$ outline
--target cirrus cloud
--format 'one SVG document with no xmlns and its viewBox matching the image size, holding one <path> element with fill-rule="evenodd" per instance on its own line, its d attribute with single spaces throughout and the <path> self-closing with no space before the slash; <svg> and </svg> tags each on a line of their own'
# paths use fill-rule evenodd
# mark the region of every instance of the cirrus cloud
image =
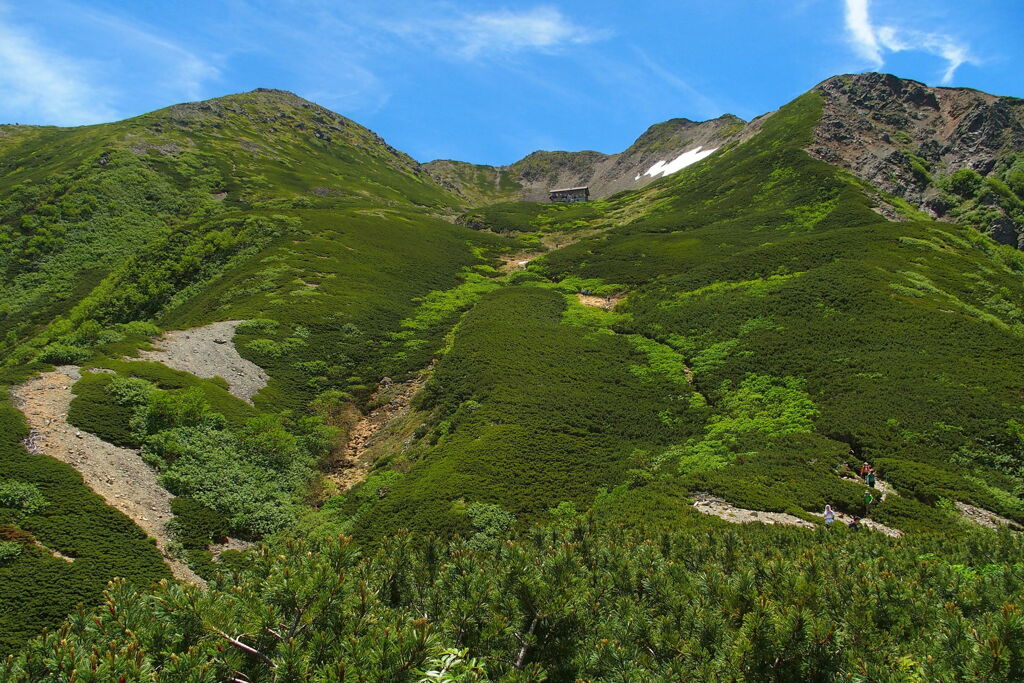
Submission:
<svg viewBox="0 0 1024 683">
<path fill-rule="evenodd" d="M 495 56 L 523 52 L 555 53 L 569 46 L 581 45 L 601 40 L 611 35 L 609 31 L 587 27 L 576 23 L 565 16 L 559 9 L 548 6 L 539 6 L 531 9 L 517 10 L 504 9 L 493 11 L 461 14 L 454 16 L 401 23 L 388 27 L 395 33 L 433 45 L 442 51 L 464 60 L 480 60 Z"/>
<path fill-rule="evenodd" d="M 51 50 L 26 31 L 6 21 L 0 15 L 0 94 L 4 99 L 4 112 L 21 119 L 60 125 L 78 125 L 96 123 L 113 119 L 116 112 L 104 104 L 104 89 L 94 83 L 94 77 L 80 60 L 73 60 Z"/>
<path fill-rule="evenodd" d="M 943 84 L 951 83 L 958 68 L 966 63 L 977 64 L 977 59 L 972 55 L 968 45 L 955 37 L 944 33 L 903 28 L 892 24 L 876 26 L 871 19 L 870 0 L 844 0 L 845 10 L 845 24 L 848 40 L 854 51 L 876 69 L 884 66 L 886 52 L 920 51 L 945 59 L 946 65 L 941 78 Z"/>
</svg>

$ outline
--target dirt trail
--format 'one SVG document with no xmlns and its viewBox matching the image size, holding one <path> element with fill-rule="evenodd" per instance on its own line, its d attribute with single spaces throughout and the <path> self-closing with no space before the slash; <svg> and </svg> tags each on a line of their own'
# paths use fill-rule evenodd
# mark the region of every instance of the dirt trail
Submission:
<svg viewBox="0 0 1024 683">
<path fill-rule="evenodd" d="M 893 528 L 871 519 L 862 517 L 859 523 L 865 528 L 877 531 L 893 538 L 900 538 L 906 534 L 901 530 Z M 852 516 L 842 512 L 836 511 L 836 519 L 837 523 L 849 524 L 852 520 Z"/>
<path fill-rule="evenodd" d="M 111 506 L 121 511 L 157 541 L 157 545 L 176 578 L 200 585 L 205 583 L 182 562 L 166 553 L 171 537 L 165 526 L 173 517 L 170 507 L 171 494 L 159 485 L 155 471 L 142 461 L 137 452 L 115 446 L 88 432 L 82 432 L 67 422 L 67 414 L 73 395 L 71 387 L 81 374 L 78 366 L 62 366 L 11 389 L 14 404 L 24 413 L 31 431 L 24 444 L 31 452 L 48 455 L 72 466 L 81 473 L 85 483 Z"/>
<path fill-rule="evenodd" d="M 380 384 L 371 399 L 371 404 L 381 404 L 360 418 L 350 431 L 341 456 L 331 472 L 327 475 L 329 479 L 337 484 L 342 491 L 346 491 L 365 479 L 372 463 L 365 460 L 364 454 L 374 443 L 374 437 L 391 422 L 408 414 L 412 398 L 416 395 L 426 382 L 433 367 L 433 364 L 421 371 L 417 378 L 406 382 L 398 383 L 392 382 L 387 378 Z"/>
<path fill-rule="evenodd" d="M 778 524 L 796 526 L 806 528 L 814 528 L 814 524 L 798 517 L 785 513 L 767 512 L 744 509 L 731 505 L 724 500 L 710 495 L 700 494 L 695 496 L 694 509 L 701 513 L 716 516 L 729 522 L 738 523 L 758 522 L 766 524 Z"/>
<path fill-rule="evenodd" d="M 873 494 L 876 494 L 877 502 L 883 502 L 889 495 L 896 496 L 900 495 L 893 486 L 876 475 L 875 487 L 873 489 Z M 865 479 L 859 475 L 855 474 L 851 471 L 838 475 L 843 479 L 867 487 Z"/>
<path fill-rule="evenodd" d="M 266 372 L 256 364 L 241 357 L 232 342 L 237 326 L 243 321 L 224 321 L 188 330 L 167 332 L 154 342 L 155 349 L 139 352 L 142 359 L 160 362 L 173 369 L 188 372 L 200 378 L 220 377 L 227 381 L 230 393 L 250 403 L 253 396 L 266 386 L 268 379 Z"/>
<path fill-rule="evenodd" d="M 741 523 L 758 522 L 766 524 L 779 524 L 813 529 L 816 525 L 798 517 L 785 513 L 770 512 L 751 510 L 737 507 L 719 498 L 705 494 L 697 494 L 693 505 L 694 509 L 700 513 L 712 515 L 733 523 Z M 877 531 L 893 538 L 901 538 L 905 533 L 870 519 L 862 518 L 860 523 L 865 528 Z M 852 520 L 852 516 L 836 511 L 836 517 L 837 523 L 849 524 Z"/>
<path fill-rule="evenodd" d="M 529 252 L 525 253 L 519 253 L 500 257 L 502 264 L 499 269 L 502 273 L 510 273 L 515 271 L 524 269 L 531 261 L 542 255 L 545 252 Z"/>
<path fill-rule="evenodd" d="M 967 520 L 988 528 L 995 529 L 1003 526 L 1007 526 L 1014 529 L 1023 529 L 1022 525 L 1013 520 L 1001 516 L 988 510 L 965 503 L 957 501 L 955 505 L 963 517 Z"/>
<path fill-rule="evenodd" d="M 569 246 L 585 238 L 603 232 L 605 229 L 592 229 L 567 233 L 549 233 L 541 236 L 541 242 L 546 249 L 542 251 L 531 251 L 501 256 L 502 264 L 499 269 L 502 273 L 509 273 L 526 268 L 529 263 L 535 259 L 550 252 Z"/>
<path fill-rule="evenodd" d="M 625 299 L 625 295 L 598 296 L 579 293 L 576 296 L 580 303 L 586 306 L 597 307 L 607 311 L 613 310 L 621 301 Z"/>
<path fill-rule="evenodd" d="M 43 544 L 38 539 L 33 542 L 35 546 L 43 550 L 55 558 L 60 559 L 68 563 L 74 562 L 74 558 L 64 554 Z"/>
</svg>

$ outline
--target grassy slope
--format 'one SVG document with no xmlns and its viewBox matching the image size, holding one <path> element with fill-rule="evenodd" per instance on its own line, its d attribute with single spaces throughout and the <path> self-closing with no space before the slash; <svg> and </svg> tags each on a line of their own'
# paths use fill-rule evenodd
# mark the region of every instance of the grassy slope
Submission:
<svg viewBox="0 0 1024 683">
<path fill-rule="evenodd" d="M 1015 496 L 999 493 L 1015 484 L 975 461 L 1008 458 L 1019 463 L 1021 444 L 1009 421 L 1021 418 L 1022 364 L 1019 317 L 1024 301 L 1019 289 L 1024 263 L 1017 253 L 996 246 L 968 228 L 917 220 L 889 224 L 872 212 L 854 183 L 830 166 L 810 159 L 800 149 L 820 108 L 816 97 L 808 94 L 769 119 L 761 136 L 717 160 L 673 177 L 652 188 L 654 210 L 629 224 L 550 255 L 540 263 L 543 273 L 555 278 L 573 275 L 625 282 L 635 288 L 624 308 L 632 318 L 622 328 L 667 342 L 686 356 L 694 367 L 696 385 L 715 407 L 750 374 L 801 378 L 818 411 L 814 432 L 854 447 L 858 456 L 875 460 L 896 484 L 931 503 L 941 496 L 973 501 L 1021 519 L 1024 510 Z M 754 447 L 755 456 L 712 473 L 693 473 L 685 483 L 773 509 L 789 497 L 790 480 L 770 458 L 778 443 Z M 796 449 L 808 465 L 828 452 L 820 446 Z M 811 510 L 823 501 L 807 499 L 795 501 Z"/>
<path fill-rule="evenodd" d="M 417 206 L 444 211 L 456 200 L 418 171 L 413 160 L 389 147 L 372 132 L 347 119 L 287 93 L 272 91 L 240 94 L 199 103 L 176 106 L 117 123 L 70 129 L 5 126 L 0 134 L 0 270 L 5 276 L 0 292 L 0 321 L 8 335 L 1 342 L 9 349 L 79 301 L 117 263 L 148 248 L 177 227 L 233 211 L 272 207 Z"/>
<path fill-rule="evenodd" d="M 327 505 L 317 521 L 344 519 L 344 529 L 372 542 L 399 528 L 471 530 L 468 503 L 493 502 L 530 521 L 564 500 L 639 527 L 675 525 L 690 520 L 685 494 L 708 489 L 744 506 L 806 515 L 829 501 L 852 509 L 861 491 L 831 474 L 851 445 L 909 495 L 881 506 L 876 516 L 904 529 L 933 529 L 953 524 L 938 500 L 958 497 L 1022 519 L 1016 488 L 1021 444 L 1013 423 L 1021 414 L 1019 255 L 996 248 L 970 230 L 922 221 L 891 224 L 874 214 L 856 182 L 800 151 L 819 108 L 810 95 L 779 111 L 753 141 L 635 193 L 550 215 L 516 204 L 504 212 L 532 231 L 547 219 L 613 226 L 608 232 L 550 254 L 503 286 L 482 264 L 485 251 L 509 246 L 503 238 L 467 230 L 427 216 L 452 202 L 371 137 L 305 107 L 280 119 L 275 93 L 270 100 L 229 98 L 207 110 L 189 105 L 155 120 L 140 119 L 133 140 L 144 151 L 115 154 L 131 170 L 140 162 L 177 193 L 227 191 L 210 216 L 186 216 L 151 239 L 70 311 L 72 324 L 155 319 L 164 327 L 186 327 L 229 318 L 267 319 L 264 327 L 239 337 L 242 352 L 268 369 L 272 383 L 257 399 L 258 410 L 302 409 L 317 395 L 334 388 L 363 399 L 382 374 L 399 375 L 422 366 L 440 344 L 445 351 L 422 407 L 431 411 L 427 433 L 394 463 L 407 475 L 381 469 L 360 489 Z M 580 308 L 567 291 L 628 288 L 622 315 Z M 99 386 L 81 386 L 81 418 L 114 435 Z M 220 173 L 191 188 L 182 169 L 193 161 Z M 238 408 L 212 383 L 198 383 L 226 412 Z M 153 145 L 197 146 L 198 161 Z M 63 604 L 89 590 L 76 583 L 58 595 Z M 10 593 L 27 590 L 28 574 L 18 573 Z M 266 124 L 286 133 L 257 142 Z M 309 130 L 349 141 L 337 148 Z M 132 375 L 137 363 L 120 363 L 114 369 Z M 475 304 L 447 340 L 443 333 Z M 694 386 L 686 382 L 684 361 L 693 368 Z M 251 144 L 238 145 L 224 127 Z M 24 556 L 5 569 L 21 571 Z"/>
<path fill-rule="evenodd" d="M 859 513 L 861 488 L 834 475 L 837 465 L 868 457 L 907 495 L 886 502 L 872 514 L 902 529 L 949 529 L 955 524 L 942 499 L 965 500 L 1022 520 L 1020 461 L 1024 447 L 1013 421 L 1022 419 L 1021 281 L 1024 260 L 966 228 L 921 220 L 890 224 L 875 213 L 857 181 L 801 151 L 821 106 L 810 94 L 779 111 L 752 142 L 638 192 L 613 198 L 602 205 L 612 230 L 541 257 L 530 269 L 573 290 L 581 281 L 617 283 L 631 290 L 621 312 L 599 324 L 605 335 L 582 335 L 555 315 L 562 301 L 534 276 L 519 278 L 528 287 L 491 293 L 458 327 L 450 351 L 440 363 L 427 402 L 438 409 L 432 434 L 417 451 L 408 475 L 379 474 L 367 488 L 387 487 L 372 500 L 356 491 L 339 510 L 362 538 L 375 538 L 400 526 L 468 528 L 463 502 L 486 501 L 530 518 L 565 499 L 586 506 L 599 488 L 639 482 L 637 469 L 654 482 L 630 495 L 640 509 L 667 492 L 710 491 L 748 508 L 793 512 L 806 517 L 828 503 Z M 654 375 L 678 372 L 684 359 L 693 369 L 694 387 L 708 403 L 675 413 L 669 389 L 637 382 L 636 348 L 624 339 L 658 341 L 662 362 L 648 358 Z M 624 517 L 635 517 L 623 494 L 615 502 Z M 652 418 L 667 408 L 662 425 Z"/>
<path fill-rule="evenodd" d="M 424 169 L 443 187 L 451 189 L 472 206 L 486 205 L 498 201 L 513 200 L 518 196 L 522 188 L 521 184 L 512 179 L 512 174 L 507 170 L 489 166 L 449 160 L 436 160 L 424 164 Z"/>
<path fill-rule="evenodd" d="M 25 368 L 34 348 L 53 340 L 83 347 L 91 363 L 150 380 L 167 390 L 199 386 L 210 406 L 235 426 L 259 412 L 304 411 L 310 399 L 335 389 L 363 398 L 382 375 L 416 369 L 395 366 L 381 349 L 423 295 L 456 286 L 471 266 L 484 263 L 484 249 L 504 248 L 505 240 L 432 218 L 456 200 L 416 172 L 415 163 L 360 126 L 287 93 L 253 93 L 172 108 L 116 124 L 69 130 L 19 127 L 0 139 L 1 190 L 7 201 L 5 268 L 14 276 L 0 296 L 8 347 L 34 333 L 34 344 L 8 356 L 8 363 Z M 87 563 L 65 566 L 29 549 L 3 568 L 7 595 L 34 595 L 32 578 L 42 561 L 50 572 L 64 572 L 44 604 L 7 616 L 0 637 L 3 651 L 63 617 L 77 601 L 93 602 L 113 574 L 154 578 L 166 573 L 155 551 L 126 559 L 125 548 L 141 537 L 138 529 L 94 497 L 83 503 L 78 476 L 69 471 L 51 481 L 45 493 L 79 506 L 80 515 L 64 536 L 40 537 L 53 548 L 73 555 L 94 528 L 109 536 L 101 569 L 86 571 Z M 272 381 L 253 409 L 230 396 L 219 385 L 152 364 L 118 361 L 140 338 L 119 332 L 118 323 L 155 319 L 168 329 L 238 318 L 265 318 L 266 326 L 239 335 L 240 351 L 267 368 Z M 89 373 L 75 388 L 70 420 L 117 443 L 136 445 L 126 423 L 131 411 L 115 404 L 104 389 L 111 375 Z M 86 339 L 80 331 L 98 324 L 103 333 L 125 341 Z M 25 532 L 45 528 L 31 519 L 7 519 Z M 52 237 L 41 249 L 33 234 Z M 32 471 L 47 460 L 33 455 Z M 24 453 L 13 441 L 10 453 Z"/>
<path fill-rule="evenodd" d="M 463 270 L 482 262 L 474 250 L 503 245 L 501 238 L 477 233 L 410 211 L 353 210 L 306 210 L 290 214 L 301 220 L 301 228 L 282 235 L 253 257 L 222 274 L 199 295 L 168 310 L 158 320 L 167 328 L 185 328 L 225 319 L 267 318 L 279 323 L 273 332 L 243 334 L 236 340 L 242 354 L 269 370 L 271 385 L 257 396 L 257 404 L 266 409 L 300 408 L 317 393 L 332 387 L 363 394 L 389 372 L 418 368 L 393 368 L 381 344 L 416 307 L 415 298 L 456 286 Z M 253 343 L 265 338 L 279 345 L 263 348 Z"/>
<path fill-rule="evenodd" d="M 566 298 L 560 293 L 536 287 L 508 287 L 489 294 L 460 323 L 453 347 L 439 364 L 426 403 L 437 408 L 442 418 L 437 445 L 409 475 L 392 486 L 372 512 L 361 518 L 360 536 L 372 539 L 398 527 L 457 528 L 467 523 L 453 500 L 483 501 L 500 505 L 523 517 L 536 517 L 563 500 L 585 507 L 599 487 L 618 484 L 632 465 L 632 452 L 662 447 L 695 431 L 701 413 L 689 409 L 689 389 L 674 378 L 635 371 L 648 365 L 648 358 L 625 338 L 563 322 Z"/>
</svg>

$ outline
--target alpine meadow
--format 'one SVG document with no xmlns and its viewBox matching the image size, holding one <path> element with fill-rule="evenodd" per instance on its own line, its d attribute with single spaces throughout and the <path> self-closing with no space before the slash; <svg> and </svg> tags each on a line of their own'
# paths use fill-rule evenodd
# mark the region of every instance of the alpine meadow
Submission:
<svg viewBox="0 0 1024 683">
<path fill-rule="evenodd" d="M 123 121 L 76 127 L 0 125 L 0 683 L 28 682 L 641 681 L 1022 681 L 1024 671 L 1024 100 L 966 89 L 933 87 L 882 73 L 833 76 L 779 109 L 756 118 L 674 119 L 653 126 L 621 154 L 539 151 L 505 167 L 441 160 L 420 164 L 366 127 L 287 91 L 265 89 L 170 107 Z"/>
</svg>

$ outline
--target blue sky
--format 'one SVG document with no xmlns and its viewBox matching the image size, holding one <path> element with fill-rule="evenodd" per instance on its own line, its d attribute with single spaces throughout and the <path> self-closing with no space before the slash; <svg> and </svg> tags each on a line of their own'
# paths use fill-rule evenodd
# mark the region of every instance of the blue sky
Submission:
<svg viewBox="0 0 1024 683">
<path fill-rule="evenodd" d="M 621 151 L 651 124 L 676 116 L 702 120 L 730 112 L 747 119 L 782 105 L 830 75 L 879 69 L 935 85 L 968 86 L 999 94 L 1024 96 L 1024 0 L 666 0 L 530 2 L 303 0 L 0 0 L 0 122 L 77 125 L 120 119 L 179 102 L 265 87 L 286 88 L 365 124 L 420 161 L 445 157 L 492 164 L 509 163 L 536 149 Z"/>
</svg>

